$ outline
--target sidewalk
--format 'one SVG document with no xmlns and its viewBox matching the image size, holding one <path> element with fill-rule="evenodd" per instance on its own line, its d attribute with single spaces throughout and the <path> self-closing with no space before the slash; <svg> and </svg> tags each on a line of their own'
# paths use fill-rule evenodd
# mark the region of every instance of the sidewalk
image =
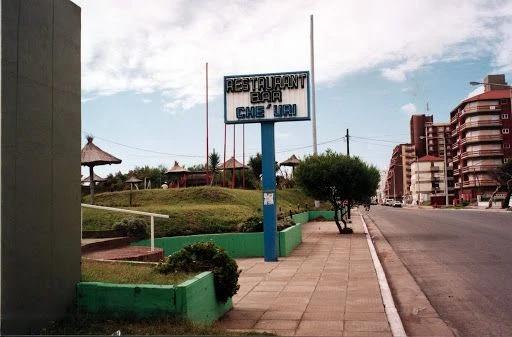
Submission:
<svg viewBox="0 0 512 337">
<path fill-rule="evenodd" d="M 228 329 L 264 331 L 286 336 L 392 336 L 385 313 L 377 279 L 358 210 L 354 210 L 352 218 L 353 235 L 340 235 L 334 222 L 311 222 L 303 226 L 303 243 L 288 257 L 281 257 L 278 262 L 264 262 L 262 258 L 236 259 L 242 272 L 239 279 L 240 289 L 233 299 L 233 309 L 215 324 Z"/>
</svg>

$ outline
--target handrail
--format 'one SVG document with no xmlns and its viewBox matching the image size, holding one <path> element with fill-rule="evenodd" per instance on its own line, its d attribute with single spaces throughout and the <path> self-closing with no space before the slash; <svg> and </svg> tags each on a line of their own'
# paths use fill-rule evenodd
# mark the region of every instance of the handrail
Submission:
<svg viewBox="0 0 512 337">
<path fill-rule="evenodd" d="M 81 203 L 81 207 L 111 211 L 125 213 L 133 214 L 150 216 L 151 222 L 151 251 L 154 251 L 154 217 L 163 218 L 169 218 L 169 215 L 154 213 L 138 211 L 110 207 L 94 205 Z M 81 222 L 81 232 L 83 232 L 83 215 L 82 213 Z"/>
</svg>

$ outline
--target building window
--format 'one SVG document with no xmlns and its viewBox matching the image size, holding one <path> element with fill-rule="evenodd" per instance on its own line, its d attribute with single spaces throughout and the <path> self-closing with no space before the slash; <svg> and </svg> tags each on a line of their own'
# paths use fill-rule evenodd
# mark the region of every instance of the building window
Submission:
<svg viewBox="0 0 512 337">
<path fill-rule="evenodd" d="M 511 147 L 511 144 L 507 143 L 504 143 L 503 146 L 503 148 L 507 149 Z"/>
<path fill-rule="evenodd" d="M 503 130 L 502 128 L 502 133 L 505 134 L 509 134 L 509 129 L 508 128 L 504 128 Z"/>
<path fill-rule="evenodd" d="M 501 117 L 503 119 L 509 119 L 509 115 L 507 114 L 502 114 Z"/>
</svg>

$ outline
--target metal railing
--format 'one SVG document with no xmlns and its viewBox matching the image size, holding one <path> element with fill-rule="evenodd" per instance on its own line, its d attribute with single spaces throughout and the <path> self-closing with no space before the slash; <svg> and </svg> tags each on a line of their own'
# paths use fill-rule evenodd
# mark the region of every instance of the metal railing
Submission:
<svg viewBox="0 0 512 337">
<path fill-rule="evenodd" d="M 161 218 L 169 218 L 169 215 L 146 212 L 130 210 L 123 209 L 110 207 L 87 204 L 81 203 L 82 210 L 81 219 L 81 234 L 83 231 L 83 207 L 87 208 L 98 209 L 107 211 L 111 211 L 125 213 L 140 215 L 150 216 L 151 222 L 151 251 L 154 251 L 154 217 Z"/>
<path fill-rule="evenodd" d="M 499 149 L 495 149 L 497 150 L 479 150 L 463 152 L 461 156 L 463 160 L 464 159 L 470 157 L 478 157 L 483 156 L 481 157 L 488 156 L 503 156 L 503 150 Z"/>
</svg>

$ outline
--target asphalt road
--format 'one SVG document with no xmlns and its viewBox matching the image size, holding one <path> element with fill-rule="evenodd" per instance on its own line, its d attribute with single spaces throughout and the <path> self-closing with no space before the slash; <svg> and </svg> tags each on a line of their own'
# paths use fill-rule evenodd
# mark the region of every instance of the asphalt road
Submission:
<svg viewBox="0 0 512 337">
<path fill-rule="evenodd" d="M 373 206 L 369 214 L 405 265 L 409 270 L 440 316 L 460 336 L 512 336 L 512 212 L 498 213 L 486 211 L 452 210 L 424 210 Z"/>
</svg>

